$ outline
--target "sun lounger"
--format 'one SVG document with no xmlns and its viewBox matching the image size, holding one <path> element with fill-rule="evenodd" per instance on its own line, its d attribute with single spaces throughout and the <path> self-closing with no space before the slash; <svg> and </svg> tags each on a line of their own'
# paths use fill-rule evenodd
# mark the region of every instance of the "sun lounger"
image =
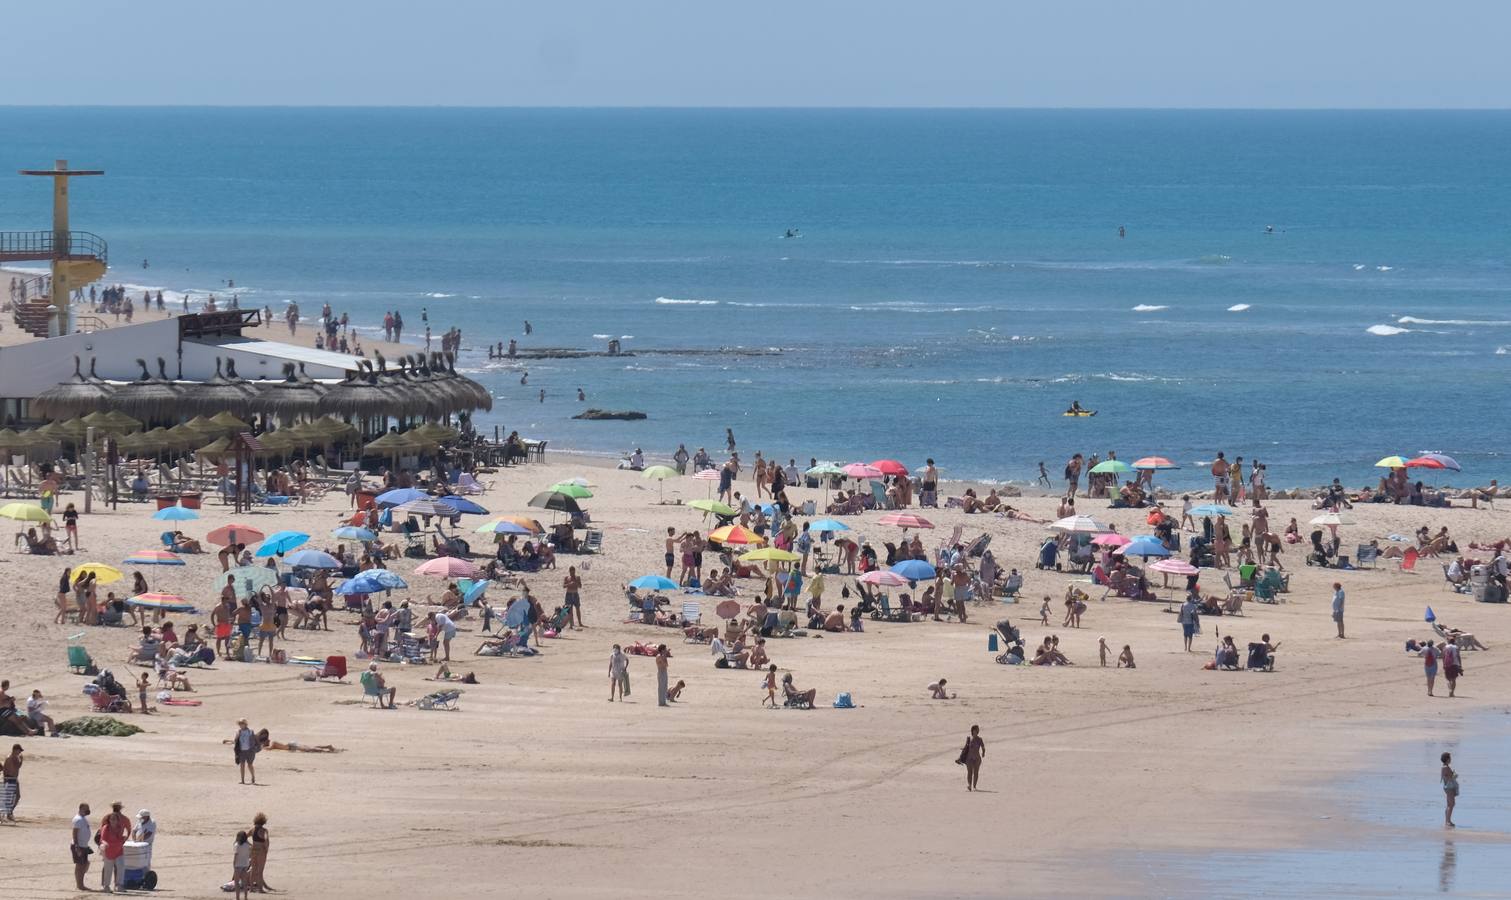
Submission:
<svg viewBox="0 0 1511 900">
<path fill-rule="evenodd" d="M 447 689 L 432 692 L 414 701 L 414 705 L 420 710 L 459 710 L 459 699 L 463 691 L 459 689 Z"/>
</svg>

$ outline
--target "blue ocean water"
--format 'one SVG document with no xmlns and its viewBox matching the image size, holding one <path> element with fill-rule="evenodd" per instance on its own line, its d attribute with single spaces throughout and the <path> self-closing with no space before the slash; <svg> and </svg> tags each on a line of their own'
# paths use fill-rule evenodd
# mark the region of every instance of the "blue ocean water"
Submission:
<svg viewBox="0 0 1511 900">
<path fill-rule="evenodd" d="M 425 307 L 437 332 L 456 324 L 467 338 L 463 365 L 499 398 L 483 421 L 586 450 L 668 452 L 680 441 L 715 448 L 732 426 L 743 449 L 787 457 L 938 459 L 948 476 L 1028 480 L 1041 459 L 1056 473 L 1072 451 L 1167 456 L 1187 466 L 1167 483 L 1205 484 L 1199 464 L 1221 450 L 1266 462 L 1272 485 L 1373 481 L 1378 456 L 1441 449 L 1465 464 L 1460 483 L 1510 475 L 1499 444 L 1511 347 L 1511 288 L 1506 227 L 1511 201 L 1511 112 L 882 111 L 0 108 L 0 173 L 60 158 L 108 172 L 73 188 L 74 226 L 109 238 L 116 281 L 204 292 L 235 278 L 244 305 L 297 301 L 308 315 L 326 301 L 368 326 L 398 307 L 414 332 Z M 527 387 L 517 369 L 486 360 L 487 342 L 601 348 L 612 335 L 627 348 L 780 348 L 776 356 L 642 356 L 531 362 Z M 0 228 L 44 227 L 50 195 L 38 180 L 0 175 Z M 645 423 L 575 423 L 579 385 L 594 406 L 645 410 Z M 1072 399 L 1100 413 L 1089 420 L 1059 416 Z"/>
</svg>

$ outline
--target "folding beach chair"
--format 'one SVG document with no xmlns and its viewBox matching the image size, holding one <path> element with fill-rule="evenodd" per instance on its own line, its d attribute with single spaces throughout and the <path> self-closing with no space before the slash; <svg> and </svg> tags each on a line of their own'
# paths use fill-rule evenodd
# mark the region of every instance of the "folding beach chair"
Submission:
<svg viewBox="0 0 1511 900">
<path fill-rule="evenodd" d="M 700 624 L 701 616 L 701 604 L 695 601 L 688 601 L 683 603 L 681 615 L 681 625 L 686 626 Z"/>
<path fill-rule="evenodd" d="M 343 655 L 334 655 L 328 657 L 323 665 L 317 670 L 316 675 L 317 681 L 330 678 L 340 683 L 347 673 L 347 658 Z"/>
<path fill-rule="evenodd" d="M 1405 552 L 1400 563 L 1400 571 L 1407 572 L 1413 571 L 1416 563 L 1419 557 L 1419 554 L 1416 548 L 1408 548 Z"/>
<path fill-rule="evenodd" d="M 588 530 L 585 536 L 582 546 L 582 552 L 592 554 L 602 553 L 603 533 L 601 530 Z"/>
<path fill-rule="evenodd" d="M 67 657 L 69 670 L 75 674 L 88 674 L 88 670 L 95 665 L 85 646 L 77 644 L 70 644 L 67 648 Z"/>
<path fill-rule="evenodd" d="M 872 480 L 868 482 L 877 509 L 893 509 L 894 507 L 881 482 Z"/>
<path fill-rule="evenodd" d="M 459 689 L 448 689 L 433 692 L 416 700 L 415 704 L 418 709 L 425 710 L 459 710 L 459 699 L 463 691 Z"/>
<path fill-rule="evenodd" d="M 1371 568 L 1374 568 L 1379 555 L 1379 551 L 1378 547 L 1367 544 L 1361 544 L 1356 547 L 1355 561 L 1361 567 L 1367 565 Z"/>
</svg>

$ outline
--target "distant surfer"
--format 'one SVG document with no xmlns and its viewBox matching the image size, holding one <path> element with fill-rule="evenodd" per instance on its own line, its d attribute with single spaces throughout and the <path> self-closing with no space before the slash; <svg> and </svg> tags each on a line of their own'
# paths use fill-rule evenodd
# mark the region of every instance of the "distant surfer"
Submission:
<svg viewBox="0 0 1511 900">
<path fill-rule="evenodd" d="M 1265 234 L 1274 234 L 1275 230 L 1273 225 L 1266 225 L 1265 230 Z"/>
<path fill-rule="evenodd" d="M 1118 232 L 1119 238 L 1122 239 L 1126 237 L 1126 230 L 1125 226 L 1120 225 Z"/>
<path fill-rule="evenodd" d="M 800 229 L 797 229 L 790 228 L 785 231 L 784 238 L 788 239 L 800 237 Z"/>
<path fill-rule="evenodd" d="M 1066 415 L 1083 415 L 1086 411 L 1082 408 L 1077 400 L 1074 400 L 1067 411 Z"/>
</svg>

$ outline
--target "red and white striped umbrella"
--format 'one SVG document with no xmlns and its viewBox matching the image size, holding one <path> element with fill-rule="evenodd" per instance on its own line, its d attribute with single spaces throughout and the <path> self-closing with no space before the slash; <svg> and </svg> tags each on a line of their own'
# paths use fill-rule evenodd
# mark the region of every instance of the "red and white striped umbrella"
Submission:
<svg viewBox="0 0 1511 900">
<path fill-rule="evenodd" d="M 861 575 L 857 580 L 863 583 L 875 585 L 898 587 L 908 585 L 908 580 L 897 573 L 890 570 L 875 570 Z"/>
<path fill-rule="evenodd" d="M 694 473 L 692 477 L 699 480 L 710 480 L 717 481 L 720 477 L 720 469 L 708 468 L 706 469 L 701 469 Z"/>
</svg>

